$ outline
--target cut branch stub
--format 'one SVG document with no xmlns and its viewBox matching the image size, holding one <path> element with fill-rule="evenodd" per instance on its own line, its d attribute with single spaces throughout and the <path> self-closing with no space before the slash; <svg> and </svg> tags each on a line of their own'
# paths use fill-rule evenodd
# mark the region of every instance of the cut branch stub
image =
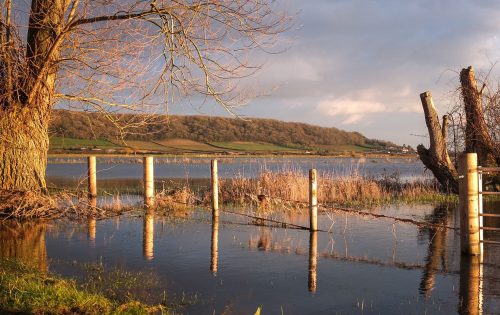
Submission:
<svg viewBox="0 0 500 315">
<path fill-rule="evenodd" d="M 432 98 L 431 92 L 427 91 L 419 95 L 421 100 L 425 116 L 426 124 L 428 129 L 430 142 L 429 149 L 426 149 L 422 144 L 417 147 L 417 151 L 421 160 L 426 167 L 432 171 L 434 175 L 445 191 L 456 193 L 458 192 L 457 172 L 448 154 L 446 143 L 446 120 L 443 116 L 443 127 L 440 125 L 438 116 Z"/>
<path fill-rule="evenodd" d="M 466 115 L 466 121 L 465 144 L 467 153 L 478 153 L 478 163 L 483 166 L 489 166 L 500 163 L 500 150 L 493 140 L 489 132 L 484 116 L 482 105 L 481 93 L 478 89 L 473 67 L 463 68 L 460 74 L 460 79 L 462 96 Z"/>
</svg>

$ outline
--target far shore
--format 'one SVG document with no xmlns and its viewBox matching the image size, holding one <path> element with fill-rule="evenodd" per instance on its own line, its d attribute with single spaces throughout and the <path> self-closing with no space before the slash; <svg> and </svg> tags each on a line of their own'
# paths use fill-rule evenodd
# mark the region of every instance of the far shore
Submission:
<svg viewBox="0 0 500 315">
<path fill-rule="evenodd" d="M 180 160 L 194 158 L 195 159 L 224 159 L 228 160 L 233 159 L 275 158 L 301 159 L 338 158 L 362 158 L 385 159 L 418 159 L 417 154 L 412 154 L 392 153 L 388 154 L 376 153 L 344 153 L 324 155 L 314 154 L 279 154 L 267 153 L 245 154 L 205 154 L 195 153 L 173 154 L 161 154 L 149 152 L 139 152 L 132 154 L 110 154 L 88 151 L 90 152 L 74 153 L 48 153 L 49 163 L 51 163 L 50 159 L 78 159 L 85 158 L 89 156 L 95 156 L 99 158 L 104 158 L 111 159 L 115 158 L 120 159 L 138 159 L 136 163 L 140 163 L 140 159 L 144 156 L 152 156 L 159 158 L 182 159 Z M 63 161 L 58 161 L 58 163 L 63 163 Z M 69 161 L 65 163 L 74 163 Z"/>
</svg>

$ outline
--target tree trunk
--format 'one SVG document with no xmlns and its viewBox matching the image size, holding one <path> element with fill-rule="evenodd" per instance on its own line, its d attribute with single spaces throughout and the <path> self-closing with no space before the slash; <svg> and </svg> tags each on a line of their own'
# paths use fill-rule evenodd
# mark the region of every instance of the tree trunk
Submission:
<svg viewBox="0 0 500 315">
<path fill-rule="evenodd" d="M 12 190 L 42 190 L 46 189 L 45 174 L 48 147 L 49 143 L 47 129 L 48 119 L 35 111 L 31 111 L 27 108 L 20 108 L 14 110 L 4 111 L 0 119 L 0 188 Z"/>
<path fill-rule="evenodd" d="M 447 133 L 446 131 L 446 126 L 441 127 L 435 107 L 432 100 L 432 96 L 430 92 L 425 92 L 420 95 L 430 139 L 430 146 L 428 150 L 421 144 L 417 147 L 417 151 L 421 160 L 426 167 L 432 171 L 435 177 L 441 185 L 444 191 L 458 193 L 458 175 L 454 165 L 449 157 L 446 144 L 446 139 L 442 136 Z M 442 124 L 446 124 L 446 119 L 444 119 Z"/>
<path fill-rule="evenodd" d="M 493 140 L 489 133 L 485 120 L 482 106 L 481 93 L 478 89 L 473 67 L 463 68 L 460 74 L 461 90 L 463 98 L 466 116 L 466 121 L 465 144 L 467 153 L 478 153 L 478 165 L 487 166 L 491 166 L 500 164 L 500 150 Z"/>
<path fill-rule="evenodd" d="M 62 40 L 60 36 L 63 29 L 65 13 L 70 1 L 66 0 L 32 0 L 29 24 L 27 33 L 25 65 L 21 65 L 25 72 L 16 74 L 20 76 L 11 81 L 16 82 L 16 86 L 9 90 L 10 95 L 0 111 L 0 188 L 8 190 L 33 190 L 38 191 L 46 189 L 45 174 L 49 142 L 48 137 L 48 126 L 55 88 L 57 65 Z"/>
</svg>

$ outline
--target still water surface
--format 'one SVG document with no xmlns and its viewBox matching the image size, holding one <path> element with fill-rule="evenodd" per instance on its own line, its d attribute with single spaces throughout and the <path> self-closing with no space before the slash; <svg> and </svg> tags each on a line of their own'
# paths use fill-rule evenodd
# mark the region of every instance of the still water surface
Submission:
<svg viewBox="0 0 500 315">
<path fill-rule="evenodd" d="M 424 173 L 424 166 L 418 159 L 408 158 L 387 159 L 383 158 L 298 158 L 281 157 L 277 158 L 219 158 L 219 176 L 223 178 L 231 178 L 236 176 L 251 177 L 256 177 L 264 170 L 278 171 L 287 170 L 296 170 L 305 174 L 311 168 L 315 168 L 321 173 L 325 172 L 339 176 L 357 174 L 365 176 L 397 176 L 403 179 L 421 178 L 423 176 L 430 176 L 431 174 Z M 169 158 L 155 158 L 155 174 L 156 178 L 210 178 L 210 159 L 202 158 L 192 158 L 185 160 Z M 98 158 L 97 163 L 98 177 L 103 179 L 142 178 L 142 165 L 138 163 L 131 163 L 129 159 L 111 158 Z M 61 163 L 62 159 L 49 159 L 47 178 L 68 178 L 79 179 L 87 173 L 87 164 L 79 158 L 73 163 Z"/>
<path fill-rule="evenodd" d="M 486 247 L 483 265 L 475 258 L 461 258 L 459 251 L 459 236 L 454 229 L 421 228 L 406 224 L 395 224 L 390 220 L 377 220 L 342 214 L 319 215 L 319 227 L 330 232 L 309 233 L 308 231 L 251 225 L 252 221 L 244 217 L 223 212 L 217 221 L 212 221 L 210 213 L 202 209 L 172 213 L 137 213 L 109 219 L 79 223 L 60 221 L 36 224 L 32 223 L 19 224 L 14 228 L 4 224 L 0 226 L 2 248 L 2 255 L 26 260 L 41 269 L 45 269 L 70 277 L 82 277 L 82 264 L 89 262 L 111 268 L 140 272 L 146 285 L 134 292 L 152 302 L 160 302 L 163 298 L 196 297 L 194 303 L 187 304 L 182 312 L 188 314 L 252 314 L 260 304 L 264 314 L 479 314 L 500 314 L 500 247 Z M 452 206 L 393 206 L 372 210 L 380 213 L 458 227 L 458 219 Z M 281 214 L 278 219 L 301 225 L 308 225 L 307 214 Z"/>
</svg>

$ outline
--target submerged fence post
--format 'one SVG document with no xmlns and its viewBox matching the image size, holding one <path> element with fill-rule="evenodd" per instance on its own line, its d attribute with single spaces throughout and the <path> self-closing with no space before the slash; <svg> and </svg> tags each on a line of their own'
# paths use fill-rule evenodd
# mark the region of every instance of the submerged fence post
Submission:
<svg viewBox="0 0 500 315">
<path fill-rule="evenodd" d="M 480 255 L 479 225 L 479 211 L 478 188 L 478 178 L 477 157 L 477 153 L 463 153 L 459 159 L 459 199 L 460 221 L 461 249 L 462 254 L 469 255 Z"/>
<path fill-rule="evenodd" d="M 153 156 L 147 156 L 143 157 L 144 183 L 144 202 L 145 206 L 150 207 L 154 207 L 154 171 Z"/>
<path fill-rule="evenodd" d="M 217 160 L 215 159 L 211 161 L 211 171 L 212 191 L 212 202 L 213 218 L 218 217 L 219 213 L 218 212 L 218 177 Z"/>
<path fill-rule="evenodd" d="M 88 195 L 89 199 L 93 199 L 96 198 L 97 194 L 97 190 L 96 171 L 96 157 L 94 156 L 88 156 Z"/>
<path fill-rule="evenodd" d="M 309 172 L 309 190 L 310 212 L 310 230 L 312 231 L 316 231 L 317 229 L 317 212 L 318 208 L 317 195 L 317 174 L 316 169 L 311 169 Z"/>
</svg>

